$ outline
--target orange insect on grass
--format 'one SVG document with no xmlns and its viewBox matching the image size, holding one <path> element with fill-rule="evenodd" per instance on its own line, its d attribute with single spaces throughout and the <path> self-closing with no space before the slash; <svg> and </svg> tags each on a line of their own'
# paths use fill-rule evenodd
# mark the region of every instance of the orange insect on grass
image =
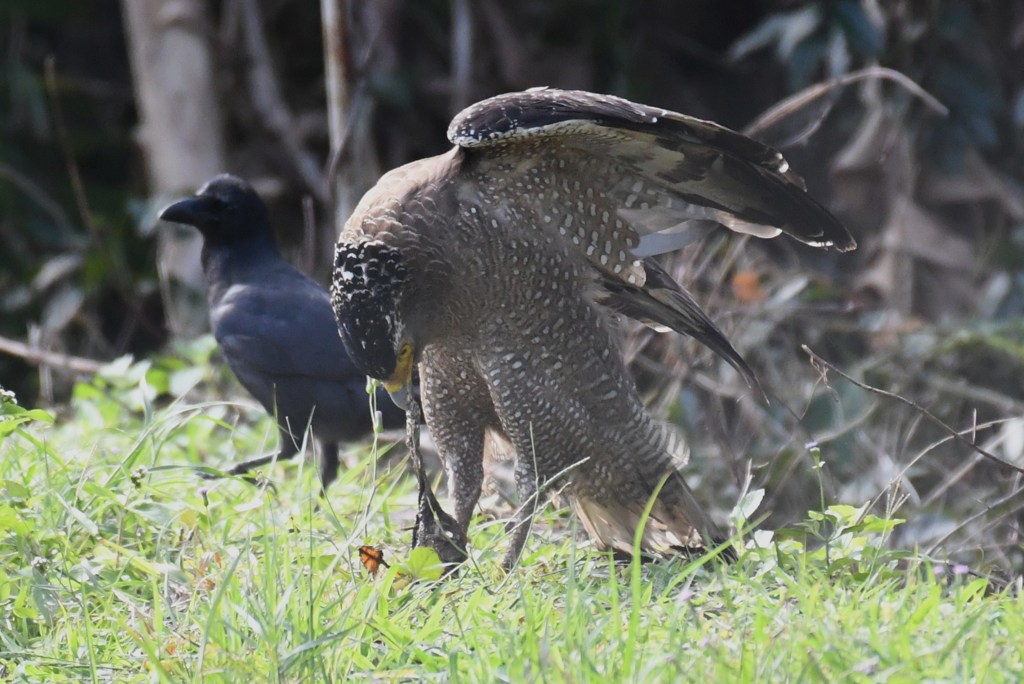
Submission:
<svg viewBox="0 0 1024 684">
<path fill-rule="evenodd" d="M 382 550 L 368 545 L 363 545 L 358 548 L 359 556 L 360 561 L 371 575 L 375 575 L 379 570 L 381 566 L 387 568 L 391 566 L 384 560 L 384 555 Z"/>
</svg>

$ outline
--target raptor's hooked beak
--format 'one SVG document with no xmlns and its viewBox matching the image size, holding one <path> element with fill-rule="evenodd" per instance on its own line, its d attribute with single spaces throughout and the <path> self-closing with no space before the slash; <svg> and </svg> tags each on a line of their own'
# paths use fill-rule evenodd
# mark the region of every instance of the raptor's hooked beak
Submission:
<svg viewBox="0 0 1024 684">
<path fill-rule="evenodd" d="M 391 377 L 382 383 L 394 403 L 402 410 L 407 410 L 412 381 L 412 372 L 414 364 L 414 355 L 411 343 L 403 341 L 398 357 L 395 370 Z"/>
</svg>

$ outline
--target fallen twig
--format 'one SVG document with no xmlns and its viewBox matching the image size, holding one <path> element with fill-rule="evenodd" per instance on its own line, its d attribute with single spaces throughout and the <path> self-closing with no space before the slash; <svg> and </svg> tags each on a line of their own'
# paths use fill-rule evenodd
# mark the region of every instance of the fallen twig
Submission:
<svg viewBox="0 0 1024 684">
<path fill-rule="evenodd" d="M 18 357 L 32 364 L 64 369 L 77 373 L 88 374 L 93 374 L 99 371 L 106 363 L 90 359 L 49 351 L 4 337 L 0 337 L 0 352 Z"/>
</svg>

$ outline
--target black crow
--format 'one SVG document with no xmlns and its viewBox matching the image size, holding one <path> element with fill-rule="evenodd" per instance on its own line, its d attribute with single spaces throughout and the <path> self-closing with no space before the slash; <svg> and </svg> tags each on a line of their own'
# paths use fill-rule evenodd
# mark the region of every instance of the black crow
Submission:
<svg viewBox="0 0 1024 684">
<path fill-rule="evenodd" d="M 279 253 L 264 203 L 248 183 L 237 177 L 223 173 L 206 183 L 195 196 L 175 203 L 162 210 L 161 219 L 196 227 L 203 234 L 202 267 L 205 275 L 211 327 L 219 345 L 237 379 L 270 414 L 277 417 L 280 433 L 278 453 L 241 462 L 225 472 L 238 476 L 276 459 L 291 459 L 298 451 L 307 425 L 320 443 L 320 477 L 324 491 L 336 477 L 339 463 L 338 442 L 361 439 L 372 431 L 365 375 L 353 365 L 340 337 L 327 291 L 285 261 Z M 385 428 L 404 426 L 404 414 L 381 392 L 377 402 Z"/>
</svg>

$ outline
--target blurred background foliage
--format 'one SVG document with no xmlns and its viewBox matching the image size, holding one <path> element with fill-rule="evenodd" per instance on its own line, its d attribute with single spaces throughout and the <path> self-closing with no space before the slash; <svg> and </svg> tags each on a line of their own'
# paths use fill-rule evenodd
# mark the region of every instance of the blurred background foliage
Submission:
<svg viewBox="0 0 1024 684">
<path fill-rule="evenodd" d="M 986 554 L 1000 564 L 1020 565 L 1021 484 L 1019 474 L 950 439 L 917 410 L 816 371 L 800 348 L 803 343 L 863 382 L 909 398 L 1006 461 L 1024 465 L 1024 2 L 936 0 L 649 0 L 521 0 L 384 0 L 338 3 L 343 8 L 351 119 L 366 123 L 333 161 L 327 116 L 320 5 L 282 0 L 219 0 L 182 19 L 174 11 L 193 2 L 164 2 L 164 29 L 193 31 L 210 47 L 220 122 L 195 122 L 218 127 L 229 170 L 251 180 L 267 201 L 288 257 L 326 283 L 334 233 L 330 184 L 348 164 L 353 190 L 361 191 L 386 169 L 447 148 L 443 132 L 456 110 L 489 94 L 543 85 L 608 92 L 723 123 L 780 147 L 814 193 L 841 217 L 862 245 L 855 254 L 836 257 L 781 241 L 755 243 L 714 231 L 668 263 L 722 324 L 774 394 L 770 406 L 758 401 L 729 369 L 687 342 L 634 331 L 627 345 L 641 388 L 687 432 L 694 446 L 696 483 L 726 511 L 746 486 L 766 486 L 774 523 L 788 521 L 817 502 L 814 461 L 821 448 L 829 499 L 916 508 L 899 542 Z M 140 358 L 166 348 L 170 342 L 157 267 L 155 212 L 166 199 L 147 182 L 147 148 L 138 143 L 138 64 L 133 74 L 122 6 L 115 0 L 8 0 L 0 5 L 0 334 L 0 382 L 27 403 L 65 401 L 76 377 L 128 352 Z M 813 92 L 817 96 L 758 118 L 789 97 Z M 176 84 L 173 97 L 188 98 L 188 89 Z M 356 162 L 356 143 L 370 147 Z"/>
</svg>

